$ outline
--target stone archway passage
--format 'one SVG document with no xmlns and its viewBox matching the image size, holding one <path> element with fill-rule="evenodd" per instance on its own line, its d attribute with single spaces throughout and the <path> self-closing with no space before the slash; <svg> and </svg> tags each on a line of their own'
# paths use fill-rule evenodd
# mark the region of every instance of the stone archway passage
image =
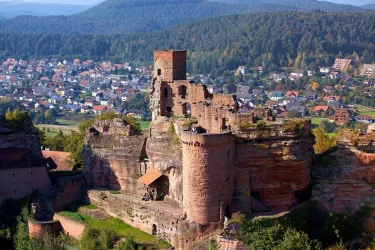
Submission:
<svg viewBox="0 0 375 250">
<path fill-rule="evenodd" d="M 154 223 L 152 226 L 152 235 L 155 235 L 153 236 L 157 235 L 157 227 Z"/>
</svg>

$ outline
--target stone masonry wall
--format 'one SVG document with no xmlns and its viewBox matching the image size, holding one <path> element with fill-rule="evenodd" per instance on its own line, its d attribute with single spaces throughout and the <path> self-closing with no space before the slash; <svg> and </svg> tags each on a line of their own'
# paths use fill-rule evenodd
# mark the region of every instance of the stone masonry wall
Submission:
<svg viewBox="0 0 375 250">
<path fill-rule="evenodd" d="M 74 220 L 58 214 L 55 214 L 54 216 L 54 220 L 59 221 L 64 232 L 67 236 L 70 236 L 75 238 L 78 239 L 81 237 L 85 229 L 86 229 L 86 225 L 82 223 L 78 222 Z"/>
<path fill-rule="evenodd" d="M 19 199 L 24 197 L 30 194 L 37 189 L 42 194 L 48 193 L 51 187 L 51 183 L 46 169 L 45 167 L 40 167 L 36 168 L 30 168 L 10 169 L 6 169 L 0 170 L 0 199 Z"/>
<path fill-rule="evenodd" d="M 207 134 L 196 134 L 189 132 L 183 132 L 181 137 L 183 152 L 183 180 L 184 208 L 188 219 L 196 222 L 202 225 L 220 221 L 221 202 L 230 209 L 232 197 L 233 179 L 233 170 L 234 172 L 233 158 L 235 153 L 234 148 L 234 140 L 231 133 L 217 135 Z"/>
</svg>

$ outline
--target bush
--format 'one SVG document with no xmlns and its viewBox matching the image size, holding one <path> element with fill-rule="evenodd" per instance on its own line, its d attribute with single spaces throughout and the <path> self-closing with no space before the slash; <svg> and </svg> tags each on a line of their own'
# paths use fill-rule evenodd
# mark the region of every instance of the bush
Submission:
<svg viewBox="0 0 375 250">
<path fill-rule="evenodd" d="M 117 236 L 114 230 L 112 229 L 104 228 L 106 229 L 101 230 L 94 228 L 88 227 L 84 232 L 80 240 L 80 246 L 82 250 L 95 250 L 113 248 L 117 238 Z"/>
<path fill-rule="evenodd" d="M 22 111 L 17 108 L 12 111 L 8 110 L 5 115 L 5 126 L 10 129 L 21 129 L 24 125 L 24 121 L 25 123 L 26 119 L 30 118 L 27 112 Z"/>
<path fill-rule="evenodd" d="M 134 241 L 132 237 L 131 236 L 127 236 L 121 244 L 119 245 L 118 250 L 137 250 L 142 246 L 140 245 Z"/>
<path fill-rule="evenodd" d="M 246 215 L 239 212 L 234 213 L 232 214 L 232 218 L 228 221 L 228 224 L 238 223 L 241 224 L 245 221 L 246 217 Z"/>
<path fill-rule="evenodd" d="M 283 240 L 278 246 L 273 249 L 278 250 L 302 250 L 300 249 L 307 250 L 318 250 L 322 249 L 322 247 L 321 243 L 315 240 L 311 240 L 306 233 L 296 231 L 295 229 L 292 229 L 288 228 L 285 233 Z"/>
<path fill-rule="evenodd" d="M 311 240 L 306 233 L 297 231 L 297 230 L 279 225 L 274 226 L 274 219 L 255 219 L 255 220 L 244 222 L 241 229 L 243 235 L 242 238 L 243 242 L 248 246 L 250 250 L 256 250 L 261 249 L 268 250 L 298 250 L 302 249 L 313 250 L 318 250 L 322 249 L 321 243 L 315 240 Z"/>
<path fill-rule="evenodd" d="M 304 130 L 304 120 L 302 119 L 292 119 L 292 120 L 285 122 L 284 127 L 284 132 L 302 133 Z"/>
</svg>

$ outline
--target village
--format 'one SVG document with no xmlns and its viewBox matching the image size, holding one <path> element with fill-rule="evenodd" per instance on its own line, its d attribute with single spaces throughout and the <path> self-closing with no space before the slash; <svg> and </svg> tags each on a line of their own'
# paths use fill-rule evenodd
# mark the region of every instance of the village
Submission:
<svg viewBox="0 0 375 250">
<path fill-rule="evenodd" d="M 247 113 L 258 107 L 270 108 L 276 118 L 296 118 L 303 117 L 312 118 L 313 127 L 319 126 L 323 121 L 326 133 L 331 133 L 338 127 L 347 126 L 360 128 L 362 124 L 371 124 L 375 116 L 375 110 L 371 99 L 374 93 L 375 64 L 356 65 L 352 59 L 336 59 L 333 65 L 320 67 L 316 71 L 289 68 L 271 72 L 263 67 L 249 68 L 240 65 L 237 70 L 224 72 L 216 76 L 208 75 L 186 75 L 188 80 L 205 84 L 210 93 L 218 93 L 235 94 L 239 103 L 239 112 Z M 98 115 L 105 111 L 129 115 L 144 120 L 150 120 L 150 113 L 148 109 L 148 95 L 151 82 L 152 66 L 135 67 L 132 63 L 115 64 L 109 61 L 97 62 L 90 60 L 83 61 L 76 59 L 71 61 L 54 59 L 24 60 L 17 60 L 13 58 L 7 58 L 0 67 L 0 99 L 12 101 L 21 109 L 42 114 L 48 110 L 56 110 L 60 117 L 70 113 Z M 37 114 L 32 122 L 43 124 L 57 124 L 56 119 L 42 119 Z M 139 99 L 144 103 L 140 104 Z"/>
</svg>

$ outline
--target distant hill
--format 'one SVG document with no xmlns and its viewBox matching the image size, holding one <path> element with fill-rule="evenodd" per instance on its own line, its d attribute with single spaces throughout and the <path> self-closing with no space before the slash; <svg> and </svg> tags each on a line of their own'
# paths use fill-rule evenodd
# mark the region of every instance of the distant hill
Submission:
<svg viewBox="0 0 375 250">
<path fill-rule="evenodd" d="M 308 0 L 209 0 L 212 1 L 235 4 L 241 3 L 244 4 L 275 4 L 284 6 L 293 7 L 300 9 L 307 10 L 321 10 L 334 12 L 339 11 L 350 11 L 358 9 L 358 8 L 351 5 L 340 4 L 332 3 L 328 1 Z"/>
<path fill-rule="evenodd" d="M 0 17 L 11 18 L 22 15 L 44 16 L 59 15 L 70 15 L 78 13 L 87 10 L 92 6 L 84 5 L 62 4 L 52 4 L 36 3 L 32 3 L 22 2 L 24 3 L 4 2 L 0 1 Z"/>
<path fill-rule="evenodd" d="M 39 17 L 26 16 L 22 16 L 5 21 L 0 21 L 0 32 L 15 33 L 42 33 L 65 34 L 81 34 L 85 33 L 108 34 L 113 34 L 145 32 L 160 30 L 186 22 L 199 19 L 233 14 L 295 10 L 300 8 L 294 6 L 274 4 L 279 1 L 261 0 L 264 1 L 270 1 L 270 3 L 254 3 L 250 4 L 224 3 L 202 0 L 107 0 L 94 7 L 81 13 L 70 16 Z M 330 4 L 330 8 L 323 7 L 328 3 L 320 2 L 323 10 L 356 10 L 357 8 L 350 6 Z M 309 0 L 317 5 L 319 1 Z M 302 9 L 315 9 L 308 7 Z"/>
<path fill-rule="evenodd" d="M 126 61 L 151 62 L 154 49 L 188 49 L 188 63 L 189 71 L 195 73 L 215 73 L 236 69 L 240 64 L 250 67 L 262 65 L 270 70 L 275 70 L 279 67 L 293 66 L 298 68 L 315 69 L 319 66 L 331 65 L 337 56 L 343 57 L 352 56 L 357 61 L 368 63 L 375 61 L 375 32 L 374 25 L 375 12 L 371 11 L 360 13 L 328 13 L 321 11 L 310 12 L 288 11 L 288 12 L 248 14 L 219 17 L 195 21 L 165 30 L 157 32 L 138 34 L 110 35 L 55 35 L 19 34 L 0 34 L 0 57 L 4 58 L 9 57 L 23 58 L 32 57 L 36 58 L 53 57 L 63 59 L 76 58 L 122 62 Z"/>
<path fill-rule="evenodd" d="M 375 4 L 368 4 L 366 5 L 360 6 L 361 8 L 366 9 L 375 9 Z"/>
</svg>

